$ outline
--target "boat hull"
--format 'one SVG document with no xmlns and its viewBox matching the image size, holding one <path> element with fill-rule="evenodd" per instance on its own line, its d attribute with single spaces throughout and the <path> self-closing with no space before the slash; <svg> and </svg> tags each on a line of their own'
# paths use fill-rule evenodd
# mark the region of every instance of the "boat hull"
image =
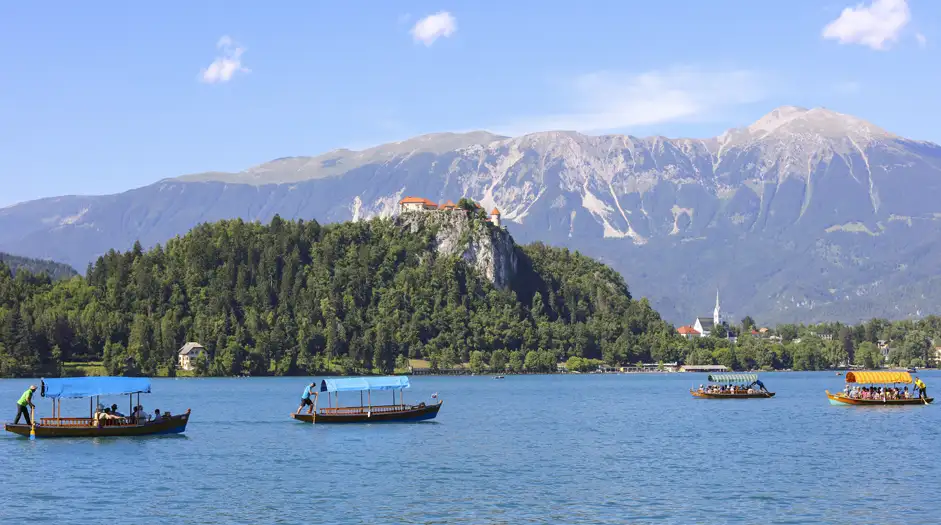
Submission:
<svg viewBox="0 0 941 525">
<path fill-rule="evenodd" d="M 414 422 L 435 419 L 443 402 L 439 401 L 437 404 L 422 406 L 409 406 L 399 410 L 382 410 L 390 407 L 374 407 L 373 411 L 366 407 L 362 407 L 362 411 L 356 411 L 359 407 L 354 408 L 342 413 L 330 413 L 330 409 L 324 409 L 320 412 L 311 413 L 291 414 L 292 419 L 307 423 L 370 423 L 393 422 Z"/>
<path fill-rule="evenodd" d="M 184 432 L 190 415 L 190 410 L 183 414 L 137 425 L 92 426 L 92 424 L 85 426 L 79 426 L 35 425 L 35 434 L 36 438 L 49 438 L 64 437 L 68 438 L 87 437 L 111 437 L 177 434 Z M 4 427 L 6 431 L 26 437 L 30 437 L 31 425 L 15 424 L 7 423 Z"/>
<path fill-rule="evenodd" d="M 762 392 L 750 394 L 720 394 L 701 392 L 691 390 L 692 396 L 696 398 L 711 399 L 765 399 L 774 397 L 775 393 L 773 392 Z"/>
<path fill-rule="evenodd" d="M 849 398 L 841 395 L 832 394 L 828 391 L 826 391 L 829 403 L 838 406 L 895 406 L 918 405 L 925 405 L 933 402 L 933 398 L 921 398 L 890 400 L 873 400 Z"/>
</svg>

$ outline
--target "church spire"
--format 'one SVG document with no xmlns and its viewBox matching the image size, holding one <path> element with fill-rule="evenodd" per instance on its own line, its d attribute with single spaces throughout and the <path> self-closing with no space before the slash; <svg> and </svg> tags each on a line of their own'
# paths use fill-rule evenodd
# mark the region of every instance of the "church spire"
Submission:
<svg viewBox="0 0 941 525">
<path fill-rule="evenodd" d="M 713 320 L 715 325 L 721 324 L 721 319 L 719 299 L 719 291 L 717 287 L 716 298 L 716 302 L 714 312 Z"/>
</svg>

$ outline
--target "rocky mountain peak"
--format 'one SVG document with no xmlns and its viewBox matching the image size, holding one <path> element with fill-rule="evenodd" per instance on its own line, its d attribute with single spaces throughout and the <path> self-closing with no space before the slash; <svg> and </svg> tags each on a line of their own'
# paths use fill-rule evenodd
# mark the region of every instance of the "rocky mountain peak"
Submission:
<svg viewBox="0 0 941 525">
<path fill-rule="evenodd" d="M 773 110 L 742 130 L 734 130 L 740 133 L 731 132 L 731 136 L 741 137 L 746 136 L 752 140 L 770 139 L 783 140 L 801 140 L 809 137 L 840 140 L 848 137 L 854 140 L 862 140 L 867 141 L 894 137 L 894 135 L 875 125 L 862 119 L 825 108 L 814 108 L 810 109 L 794 106 L 783 106 Z"/>
</svg>

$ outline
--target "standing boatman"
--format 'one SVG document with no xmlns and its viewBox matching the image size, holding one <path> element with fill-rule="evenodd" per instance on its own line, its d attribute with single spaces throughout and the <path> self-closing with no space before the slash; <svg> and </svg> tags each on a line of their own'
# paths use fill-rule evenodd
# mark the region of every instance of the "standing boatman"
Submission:
<svg viewBox="0 0 941 525">
<path fill-rule="evenodd" d="M 35 408 L 35 406 L 31 400 L 33 394 L 37 388 L 35 385 L 31 385 L 21 396 L 17 403 L 18 408 L 16 417 L 13 424 L 18 424 L 21 416 L 25 417 L 26 426 L 31 426 L 32 422 L 30 416 L 30 412 L 26 407 Z"/>
<path fill-rule="evenodd" d="M 309 415 L 314 410 L 315 404 L 311 399 L 311 395 L 313 395 L 315 400 L 319 394 L 316 390 L 316 382 L 315 382 L 305 387 L 301 397 L 301 403 L 296 412 L 296 415 L 300 413 L 304 406 L 309 406 L 308 413 Z"/>
<path fill-rule="evenodd" d="M 927 398 L 926 386 L 924 382 L 917 376 L 916 376 L 914 381 L 915 387 L 919 389 L 919 398 Z"/>
</svg>

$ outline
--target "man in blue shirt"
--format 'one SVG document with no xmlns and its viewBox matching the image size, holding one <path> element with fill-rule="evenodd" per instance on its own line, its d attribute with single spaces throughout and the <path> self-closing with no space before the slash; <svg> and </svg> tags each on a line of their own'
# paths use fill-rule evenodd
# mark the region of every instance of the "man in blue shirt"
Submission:
<svg viewBox="0 0 941 525">
<path fill-rule="evenodd" d="M 316 390 L 316 383 L 312 383 L 305 387 L 301 397 L 301 404 L 295 413 L 299 414 L 304 407 L 309 405 L 308 414 L 313 412 L 318 394 Z M 314 400 L 311 400 L 311 395 L 314 395 Z"/>
</svg>

